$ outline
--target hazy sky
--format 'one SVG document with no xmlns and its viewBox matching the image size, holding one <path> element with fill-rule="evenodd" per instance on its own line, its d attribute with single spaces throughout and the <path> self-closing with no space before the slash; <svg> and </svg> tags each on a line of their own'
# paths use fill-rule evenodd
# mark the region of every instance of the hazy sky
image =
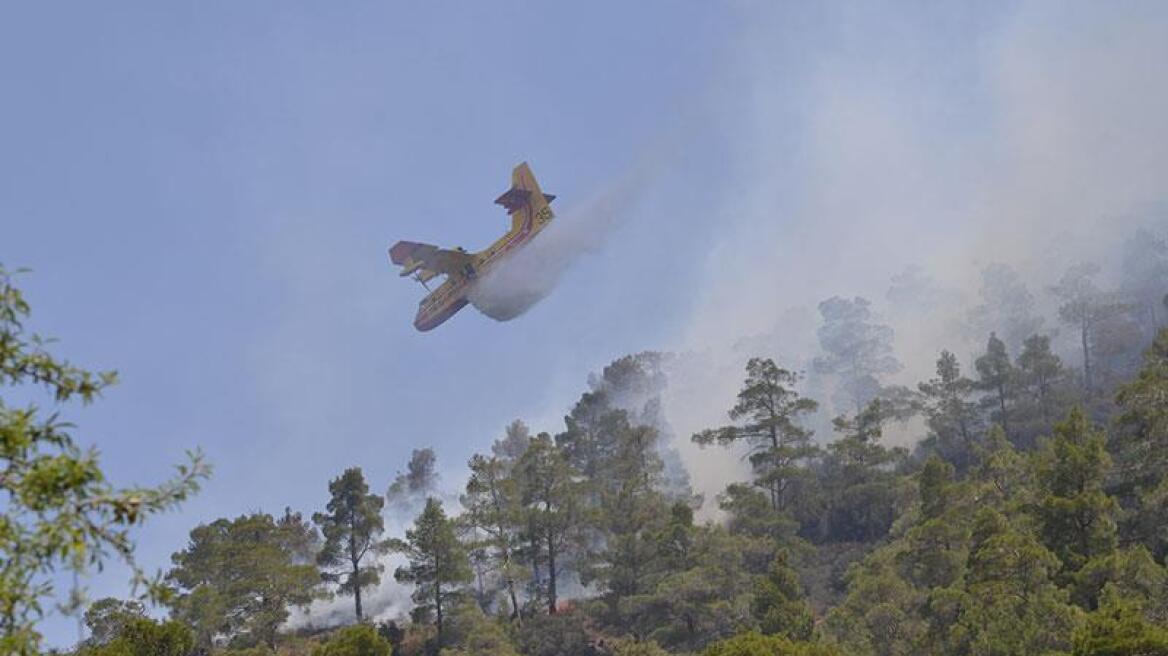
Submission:
<svg viewBox="0 0 1168 656">
<path fill-rule="evenodd" d="M 452 485 L 460 482 L 462 464 L 518 417 L 552 431 L 592 371 L 625 352 L 694 347 L 770 329 L 785 309 L 836 293 L 882 295 L 888 276 L 914 261 L 933 268 L 977 266 L 985 258 L 964 253 L 1008 233 L 1014 249 L 1051 233 L 1045 215 L 1089 233 L 1104 214 L 1162 200 L 1168 161 L 1165 3 L 859 3 L 685 2 L 625 3 L 99 3 L 5 5 L 0 14 L 0 262 L 34 269 L 21 280 L 34 306 L 34 328 L 61 339 L 60 351 L 79 364 L 120 370 L 123 382 L 94 407 L 68 410 L 83 443 L 98 445 L 114 481 L 151 483 L 189 447 L 202 446 L 216 470 L 201 495 L 140 533 L 142 562 L 160 568 L 197 522 L 254 510 L 320 509 L 329 478 L 356 463 L 380 493 L 416 447 L 433 445 Z M 589 221 L 597 199 L 620 199 L 600 246 L 571 266 L 553 295 L 514 322 L 496 323 L 468 308 L 432 333 L 418 334 L 410 325 L 423 290 L 392 271 L 384 250 L 399 238 L 480 249 L 506 229 L 507 215 L 490 201 L 508 187 L 511 166 L 528 160 L 563 221 Z M 119 580 L 91 581 L 93 592 L 123 594 Z M 71 640 L 70 625 L 54 622 L 54 641 Z"/>
</svg>

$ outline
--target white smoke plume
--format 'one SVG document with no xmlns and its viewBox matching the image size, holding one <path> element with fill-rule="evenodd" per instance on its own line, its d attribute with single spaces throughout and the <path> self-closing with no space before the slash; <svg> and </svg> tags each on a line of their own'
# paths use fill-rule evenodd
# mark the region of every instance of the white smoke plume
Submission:
<svg viewBox="0 0 1168 656">
<path fill-rule="evenodd" d="M 722 117 L 737 142 L 731 166 L 742 173 L 721 214 L 726 224 L 708 253 L 692 314 L 672 349 L 699 354 L 682 378 L 672 377 L 665 408 L 696 489 L 710 498 L 745 472 L 737 455 L 720 449 L 699 450 L 688 442 L 691 432 L 725 423 L 748 355 L 772 357 L 787 369 L 805 369 L 817 350 L 818 302 L 832 296 L 865 296 L 896 333 L 896 353 L 905 369 L 883 382 L 911 385 L 930 376 L 941 348 L 956 351 L 967 374 L 987 335 L 965 335 L 958 328 L 978 299 L 982 268 L 998 262 L 1014 267 L 1028 286 L 1047 333 L 1057 333 L 1059 324 L 1049 288 L 1070 264 L 1088 259 L 1103 266 L 1102 286 L 1114 282 L 1122 243 L 1168 198 L 1168 89 L 1160 69 L 1168 57 L 1168 4 L 1132 2 L 1118 7 L 1093 3 L 1015 4 L 978 23 L 979 12 L 944 2 L 916 12 L 898 12 L 857 3 L 799 12 L 784 4 L 754 11 L 727 68 L 740 73 L 745 109 L 736 106 Z M 887 441 L 907 445 L 922 436 L 920 426 L 895 427 Z M 801 391 L 825 403 L 829 396 L 811 376 Z M 888 295 L 893 276 L 916 286 L 905 296 Z M 1058 341 L 1067 364 L 1078 365 L 1073 345 Z"/>
<path fill-rule="evenodd" d="M 596 252 L 635 206 L 651 178 L 654 167 L 647 159 L 593 195 L 589 200 L 571 207 L 556 218 L 524 247 L 488 271 L 470 290 L 467 298 L 482 313 L 496 320 L 505 321 L 518 317 L 553 290 L 564 273 L 581 255 Z"/>
<path fill-rule="evenodd" d="M 397 582 L 394 575 L 395 569 L 409 564 L 403 554 L 391 552 L 374 555 L 369 558 L 382 568 L 378 585 L 361 590 L 363 611 L 367 618 L 376 623 L 405 620 L 414 606 L 411 596 L 415 586 Z M 449 515 L 456 515 L 461 511 L 457 494 L 437 488 L 397 498 L 386 504 L 383 513 L 385 531 L 381 538 L 394 537 L 402 538 L 424 508 L 428 495 L 438 498 Z M 304 608 L 293 608 L 282 630 L 321 629 L 351 624 L 355 618 L 355 604 L 352 596 L 337 594 L 329 598 L 316 601 Z M 435 475 L 434 480 L 436 484 L 441 478 Z M 450 480 L 459 480 L 453 476 Z"/>
<path fill-rule="evenodd" d="M 378 562 L 384 567 L 379 584 L 375 587 L 362 589 L 362 602 L 365 615 L 374 622 L 399 621 L 408 616 L 413 604 L 411 599 L 412 587 L 396 582 L 393 575 L 395 569 L 407 563 L 400 554 L 388 554 L 379 557 Z M 337 595 L 328 599 L 315 601 L 307 608 L 292 608 L 288 619 L 283 628 L 286 632 L 301 629 L 322 629 L 351 624 L 355 617 L 354 600 L 352 596 Z"/>
</svg>

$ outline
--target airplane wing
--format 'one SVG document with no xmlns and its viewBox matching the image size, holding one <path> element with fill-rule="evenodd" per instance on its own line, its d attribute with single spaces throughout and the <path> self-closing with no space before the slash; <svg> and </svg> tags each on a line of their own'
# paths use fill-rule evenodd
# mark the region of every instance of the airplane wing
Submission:
<svg viewBox="0 0 1168 656">
<path fill-rule="evenodd" d="M 406 241 L 400 241 L 388 250 L 392 263 L 404 267 L 399 275 L 403 277 L 417 273 L 420 279 L 427 280 L 439 274 L 454 275 L 464 273 L 473 263 L 473 257 L 464 251 L 458 250 L 441 249 L 432 245 Z"/>
</svg>

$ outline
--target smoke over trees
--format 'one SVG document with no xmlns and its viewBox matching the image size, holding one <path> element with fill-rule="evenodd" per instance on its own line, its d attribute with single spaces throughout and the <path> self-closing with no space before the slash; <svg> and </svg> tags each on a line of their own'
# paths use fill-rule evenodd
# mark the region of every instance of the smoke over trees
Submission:
<svg viewBox="0 0 1168 656">
<path fill-rule="evenodd" d="M 1070 331 L 1062 342 L 1029 288 L 1045 288 L 1000 265 L 984 270 L 978 306 L 958 311 L 951 346 L 929 354 L 934 370 L 915 382 L 904 373 L 891 324 L 901 311 L 921 316 L 907 297 L 888 296 L 895 313 L 883 319 L 866 298 L 831 297 L 819 305 L 818 347 L 809 378 L 762 352 L 744 359 L 728 416 L 731 423 L 693 431 L 699 459 L 723 452 L 747 462 L 748 470 L 707 496 L 694 493 L 681 466 L 683 442 L 670 419 L 672 385 L 703 383 L 692 354 L 641 353 L 616 359 L 590 378 L 556 432 L 537 432 L 517 419 L 470 458 L 456 509 L 446 512 L 433 449 L 415 449 L 382 496 L 372 493 L 360 466 L 330 481 L 326 511 L 312 515 L 322 534 L 289 508 L 279 518 L 259 512 L 200 525 L 173 558 L 171 623 L 155 623 L 131 603 L 106 599 L 90 608 L 92 636 L 77 653 L 102 655 L 134 638 L 223 656 L 262 646 L 280 651 L 299 639 L 318 645 L 316 653 L 483 654 L 717 654 L 757 648 L 795 654 L 1093 653 L 1089 649 L 1168 649 L 1162 624 L 1168 610 L 1168 470 L 1164 398 L 1168 391 L 1168 330 L 1149 338 L 1151 290 L 1133 271 L 1155 278 L 1160 269 L 1142 264 L 1125 268 L 1119 287 L 1109 288 L 1101 267 L 1074 265 L 1046 286 L 1056 316 Z M 289 612 L 334 596 L 352 596 L 358 626 L 288 630 Z M 389 562 L 411 610 L 365 601 Z M 897 294 L 930 287 L 925 270 L 911 270 L 897 279 Z M 386 529 L 386 509 L 411 513 L 410 524 Z M 930 302 L 945 308 L 954 300 L 941 293 Z M 968 347 L 971 325 L 986 332 Z M 766 339 L 741 343 L 765 349 Z"/>
<path fill-rule="evenodd" d="M 818 305 L 823 322 L 817 332 L 823 354 L 812 361 L 816 372 L 837 377 L 840 382 L 838 386 L 840 405 L 848 404 L 857 411 L 880 394 L 882 376 L 898 372 L 903 367 L 893 354 L 893 331 L 891 327 L 876 322 L 867 299 L 856 297 L 850 300 L 833 296 Z"/>
</svg>

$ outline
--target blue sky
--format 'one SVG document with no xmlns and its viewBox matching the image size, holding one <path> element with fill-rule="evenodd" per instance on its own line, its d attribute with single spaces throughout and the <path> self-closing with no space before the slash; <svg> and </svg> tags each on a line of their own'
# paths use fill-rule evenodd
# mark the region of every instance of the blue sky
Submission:
<svg viewBox="0 0 1168 656">
<path fill-rule="evenodd" d="M 1114 187 L 1107 201 L 1067 196 L 1074 207 L 1125 207 L 1163 193 L 1165 97 L 1141 71 L 1163 53 L 1164 5 L 1133 2 L 1110 14 L 1082 5 L 990 3 L 845 4 L 662 2 L 622 3 L 32 3 L 0 9 L 0 262 L 33 269 L 22 281 L 35 307 L 34 327 L 61 340 L 60 351 L 82 365 L 120 370 L 123 382 L 94 407 L 68 410 L 83 442 L 98 445 L 114 481 L 158 481 L 186 447 L 202 446 L 217 470 L 203 492 L 180 511 L 160 518 L 140 534 L 143 562 L 161 567 L 197 522 L 253 510 L 318 509 L 325 503 L 327 479 L 357 463 L 381 492 L 415 447 L 433 445 L 453 485 L 465 460 L 518 416 L 551 431 L 592 372 L 620 354 L 655 348 L 700 348 L 712 341 L 770 329 L 782 309 L 837 293 L 880 292 L 889 275 L 913 260 L 933 265 L 1002 221 L 1041 214 L 1051 190 L 1075 189 L 1083 178 Z M 490 201 L 508 186 L 510 167 L 528 160 L 565 221 L 647 161 L 652 172 L 596 251 L 581 256 L 552 295 L 516 321 L 498 324 L 468 308 L 434 332 L 419 335 L 410 325 L 422 290 L 391 271 L 384 249 L 400 238 L 479 249 L 506 229 L 506 215 Z M 1027 125 L 1094 126 L 1115 115 L 1109 132 L 1142 144 L 1138 172 L 1122 178 L 1051 166 L 1088 151 L 1110 162 L 1106 146 L 1027 129 Z M 105 576 L 90 583 L 97 593 L 121 592 L 120 583 Z M 58 642 L 72 639 L 68 623 L 50 625 Z M 1064 61 L 1088 65 L 1065 76 Z M 985 191 L 1017 185 L 1009 197 Z"/>
<path fill-rule="evenodd" d="M 500 325 L 468 309 L 435 333 L 419 334 L 410 326 L 422 290 L 390 270 L 384 250 L 398 238 L 481 248 L 505 230 L 509 218 L 490 201 L 508 186 L 511 166 L 527 159 L 563 213 L 627 170 L 663 129 L 679 129 L 687 99 L 704 93 L 741 16 L 704 3 L 655 3 L 542 11 L 533 3 L 356 3 L 292 6 L 286 3 L 90 4 L 8 6 L 0 23 L 0 69 L 5 88 L 0 117 L 0 213 L 3 217 L 2 262 L 34 270 L 21 280 L 35 306 L 35 328 L 60 339 L 60 351 L 79 364 L 118 369 L 123 382 L 94 407 L 70 410 L 82 442 L 98 445 L 114 481 L 148 483 L 163 477 L 185 448 L 201 446 L 216 469 L 199 498 L 142 532 L 143 562 L 161 567 L 197 521 L 253 510 L 318 509 L 326 500 L 326 481 L 351 464 L 363 465 L 374 488 L 382 491 L 415 447 L 434 445 L 446 467 L 457 468 L 515 417 L 558 413 L 583 386 L 587 372 L 619 353 L 654 346 L 677 322 L 691 274 L 680 251 L 696 249 L 705 227 L 649 219 L 613 234 L 611 251 L 574 268 L 556 295 L 517 321 Z M 651 193 L 641 206 L 661 209 L 696 198 Z M 701 164 L 716 148 L 680 154 Z M 675 178 L 694 175 L 695 165 L 680 162 Z M 119 587 L 102 579 L 93 584 L 98 592 Z"/>
</svg>

